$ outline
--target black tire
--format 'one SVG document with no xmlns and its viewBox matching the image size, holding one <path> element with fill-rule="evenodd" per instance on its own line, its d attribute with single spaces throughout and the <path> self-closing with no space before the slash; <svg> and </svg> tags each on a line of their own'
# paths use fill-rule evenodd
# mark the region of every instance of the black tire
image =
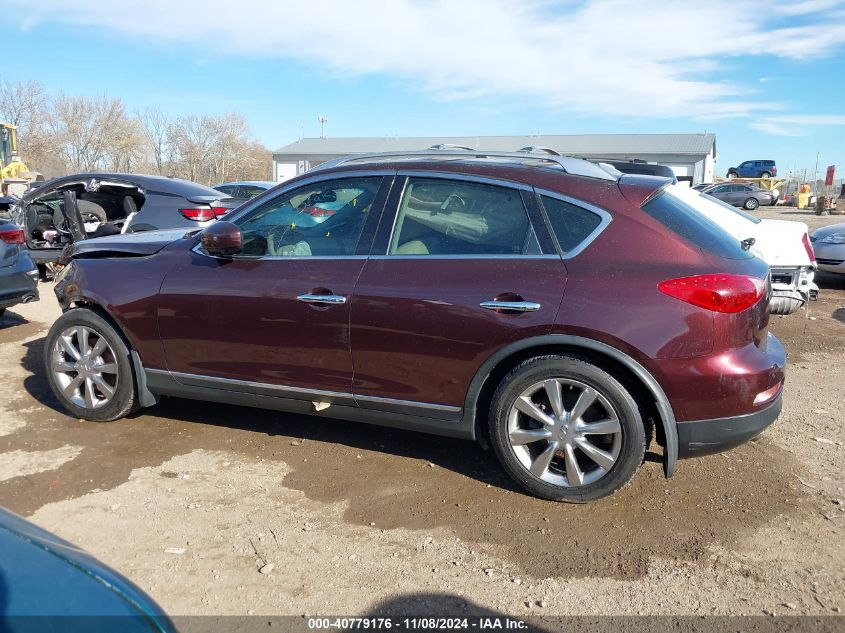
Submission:
<svg viewBox="0 0 845 633">
<path fill-rule="evenodd" d="M 732 179 L 737 178 L 739 177 L 739 173 L 735 171 L 729 171 L 727 174 L 727 179 Z"/>
<path fill-rule="evenodd" d="M 747 210 L 756 210 L 759 206 L 759 201 L 755 198 L 752 197 L 747 199 L 742 206 Z"/>
<path fill-rule="evenodd" d="M 0 317 L 2 317 L 6 311 L 6 308 L 0 308 Z"/>
<path fill-rule="evenodd" d="M 124 417 L 137 408 L 137 400 L 136 387 L 129 349 L 121 334 L 107 321 L 95 312 L 85 308 L 75 308 L 66 312 L 53 324 L 46 338 L 44 350 L 44 364 L 50 386 L 59 403 L 75 417 L 100 422 L 113 421 Z M 70 328 L 81 326 L 91 331 L 98 337 L 104 339 L 110 348 L 109 353 L 109 362 L 113 353 L 114 363 L 117 369 L 111 399 L 98 408 L 90 408 L 74 402 L 65 394 L 59 382 L 59 377 L 53 366 L 56 354 L 60 354 L 59 337 Z M 83 389 L 80 385 L 80 394 Z"/>
<path fill-rule="evenodd" d="M 761 178 L 769 178 L 771 177 L 771 173 L 767 171 L 765 171 L 761 173 Z"/>
<path fill-rule="evenodd" d="M 77 207 L 82 218 L 83 222 L 89 222 L 95 220 L 102 224 L 107 223 L 107 214 L 103 207 L 96 203 L 86 200 L 77 200 Z M 64 229 L 65 221 L 62 211 L 57 209 L 53 216 L 53 223 L 57 229 Z"/>
<path fill-rule="evenodd" d="M 580 357 L 572 355 L 551 355 L 532 358 L 515 367 L 500 383 L 493 396 L 490 411 L 490 438 L 495 454 L 506 471 L 520 486 L 536 496 L 550 500 L 578 503 L 592 501 L 611 495 L 627 485 L 643 461 L 646 447 L 646 433 L 638 405 L 628 390 L 617 379 L 600 367 Z M 543 480 L 531 473 L 518 456 L 510 438 L 509 423 L 512 409 L 518 397 L 538 383 L 549 379 L 574 381 L 595 391 L 611 406 L 621 429 L 621 444 L 614 464 L 594 481 L 580 485 L 556 485 Z M 548 472 L 559 467 L 558 451 L 556 452 Z"/>
</svg>

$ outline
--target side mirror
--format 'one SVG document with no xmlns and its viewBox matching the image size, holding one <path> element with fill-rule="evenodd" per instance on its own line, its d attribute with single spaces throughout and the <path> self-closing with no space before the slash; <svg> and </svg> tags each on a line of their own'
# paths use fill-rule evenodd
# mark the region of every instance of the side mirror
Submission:
<svg viewBox="0 0 845 633">
<path fill-rule="evenodd" d="M 231 222 L 223 221 L 217 221 L 204 230 L 201 237 L 203 248 L 208 255 L 214 257 L 230 257 L 241 252 L 242 246 L 242 234 L 240 228 Z"/>
</svg>

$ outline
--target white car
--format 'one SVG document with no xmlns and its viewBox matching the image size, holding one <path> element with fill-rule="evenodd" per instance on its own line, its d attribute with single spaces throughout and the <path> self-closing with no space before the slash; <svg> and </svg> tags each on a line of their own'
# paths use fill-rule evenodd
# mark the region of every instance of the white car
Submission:
<svg viewBox="0 0 845 633">
<path fill-rule="evenodd" d="M 773 314 L 792 314 L 818 293 L 818 288 L 813 282 L 817 265 L 808 233 L 808 226 L 802 222 L 761 219 L 710 196 L 681 185 L 670 185 L 669 189 L 679 197 L 739 240 L 754 240 L 749 248 L 750 252 L 770 265 L 773 294 L 770 309 Z"/>
</svg>

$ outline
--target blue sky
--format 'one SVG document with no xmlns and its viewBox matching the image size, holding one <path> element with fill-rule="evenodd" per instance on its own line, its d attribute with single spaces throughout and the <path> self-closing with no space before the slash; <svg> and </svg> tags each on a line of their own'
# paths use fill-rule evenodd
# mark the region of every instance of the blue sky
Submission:
<svg viewBox="0 0 845 633">
<path fill-rule="evenodd" d="M 256 137 L 272 149 L 319 132 L 318 114 L 328 115 L 328 136 L 377 136 L 683 132 L 716 132 L 719 173 L 747 158 L 774 158 L 782 171 L 814 167 L 819 151 L 821 167 L 835 162 L 842 177 L 845 167 L 845 3 L 837 0 L 801 0 L 760 10 L 758 2 L 716 0 L 693 7 L 671 6 L 652 0 L 522 0 L 357 0 L 272 1 L 244 0 L 236 4 L 221 1 L 89 0 L 82 5 L 61 0 L 42 0 L 25 13 L 3 0 L 4 15 L 13 16 L 6 29 L 6 51 L 26 62 L 3 67 L 5 80 L 40 80 L 48 90 L 87 95 L 105 94 L 122 98 L 132 110 L 154 105 L 173 115 L 239 112 L 246 117 Z"/>
</svg>

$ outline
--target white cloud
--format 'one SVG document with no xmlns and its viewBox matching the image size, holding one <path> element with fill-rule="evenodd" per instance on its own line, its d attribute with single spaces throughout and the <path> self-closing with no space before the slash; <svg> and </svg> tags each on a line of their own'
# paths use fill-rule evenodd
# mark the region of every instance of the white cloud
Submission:
<svg viewBox="0 0 845 633">
<path fill-rule="evenodd" d="M 541 106 L 580 112 L 630 116 L 722 118 L 776 110 L 780 105 L 759 100 L 749 82 L 734 84 L 712 79 L 725 59 L 758 54 L 797 59 L 834 54 L 845 44 L 845 10 L 842 2 L 811 0 L 795 3 L 780 13 L 802 17 L 799 26 L 778 13 L 766 14 L 754 0 L 714 0 L 708 3 L 669 4 L 656 0 L 598 0 L 554 2 L 550 0 L 271 0 L 201 0 L 88 0 L 84 3 L 61 0 L 41 0 L 28 10 L 23 27 L 34 29 L 42 22 L 59 22 L 107 28 L 144 40 L 179 42 L 189 52 L 193 46 L 251 58 L 282 58 L 306 60 L 339 76 L 380 75 L 398 78 L 421 91 L 445 99 L 498 95 L 521 98 Z M 21 15 L 8 1 L 6 15 Z"/>
<path fill-rule="evenodd" d="M 749 127 L 768 134 L 793 137 L 804 136 L 807 128 L 814 126 L 845 126 L 845 115 L 815 114 L 813 115 L 781 115 L 764 117 L 760 120 L 750 124 Z"/>
<path fill-rule="evenodd" d="M 799 131 L 794 129 L 777 123 L 766 120 L 755 122 L 750 124 L 749 127 L 767 134 L 792 137 L 798 137 L 804 135 Z"/>
<path fill-rule="evenodd" d="M 787 115 L 767 117 L 766 120 L 773 123 L 797 125 L 819 125 L 834 126 L 845 125 L 845 115 L 825 115 Z"/>
</svg>

